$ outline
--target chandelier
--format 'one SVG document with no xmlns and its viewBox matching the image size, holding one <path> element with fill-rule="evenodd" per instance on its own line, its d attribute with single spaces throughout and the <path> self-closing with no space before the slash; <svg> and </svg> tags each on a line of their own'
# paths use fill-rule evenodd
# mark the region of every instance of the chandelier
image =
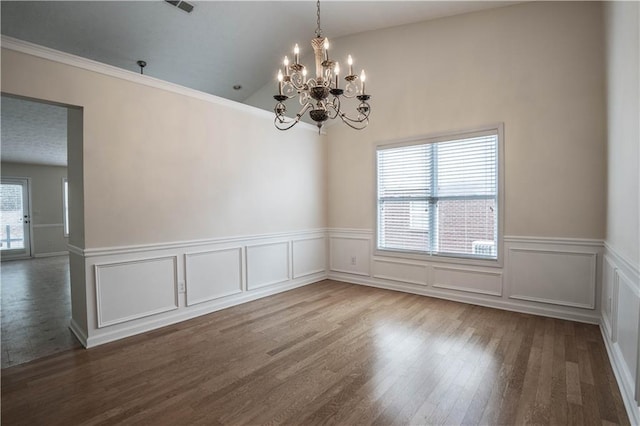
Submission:
<svg viewBox="0 0 640 426">
<path fill-rule="evenodd" d="M 370 107 L 368 103 L 370 96 L 365 91 L 365 84 L 366 76 L 363 69 L 359 77 L 353 73 L 353 62 L 350 54 L 348 58 L 348 73 L 344 78 L 345 82 L 342 89 L 339 78 L 340 70 L 339 63 L 329 58 L 329 40 L 323 36 L 320 24 L 320 1 L 317 0 L 317 27 L 315 33 L 316 37 L 311 42 L 315 57 L 315 78 L 307 78 L 308 71 L 306 67 L 299 63 L 300 50 L 297 43 L 294 48 L 292 63 L 286 55 L 283 62 L 284 75 L 281 68 L 278 72 L 278 94 L 273 96 L 277 102 L 274 108 L 275 116 L 274 125 L 280 130 L 288 130 L 297 124 L 307 111 L 320 131 L 325 121 L 339 117 L 345 124 L 357 130 L 361 130 L 367 126 L 370 113 Z M 285 118 L 286 107 L 284 101 L 297 97 L 301 107 L 294 119 Z M 341 100 L 356 98 L 360 103 L 355 109 L 355 114 L 350 116 L 341 109 Z"/>
</svg>

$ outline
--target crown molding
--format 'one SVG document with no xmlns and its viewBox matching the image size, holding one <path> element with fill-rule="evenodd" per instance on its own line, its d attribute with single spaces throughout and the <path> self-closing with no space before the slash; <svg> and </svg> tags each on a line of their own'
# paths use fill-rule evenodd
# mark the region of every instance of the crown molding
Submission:
<svg viewBox="0 0 640 426">
<path fill-rule="evenodd" d="M 59 63 L 108 76 L 185 96 L 264 118 L 273 118 L 273 113 L 253 106 L 234 101 L 214 95 L 149 76 L 140 74 L 96 61 L 14 38 L 2 35 L 0 39 L 0 46 L 4 49 L 10 50 Z M 317 127 L 308 123 L 300 122 L 296 127 L 310 131 L 317 132 Z"/>
</svg>

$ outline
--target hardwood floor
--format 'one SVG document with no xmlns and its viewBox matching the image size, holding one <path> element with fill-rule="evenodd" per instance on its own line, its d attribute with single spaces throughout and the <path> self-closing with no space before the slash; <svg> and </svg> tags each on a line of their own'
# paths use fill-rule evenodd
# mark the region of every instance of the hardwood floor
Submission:
<svg viewBox="0 0 640 426">
<path fill-rule="evenodd" d="M 621 397 L 597 326 L 522 314 L 331 281 L 324 281 L 90 350 L 77 349 L 2 370 L 2 424 L 152 424 L 156 425 L 219 424 L 381 424 L 628 424 Z"/>
<path fill-rule="evenodd" d="M 55 353 L 81 346 L 68 327 L 71 310 L 69 267 L 69 256 L 57 256 L 52 257 L 4 261 L 0 268 L 1 294 L 1 368 L 23 363 Z"/>
</svg>

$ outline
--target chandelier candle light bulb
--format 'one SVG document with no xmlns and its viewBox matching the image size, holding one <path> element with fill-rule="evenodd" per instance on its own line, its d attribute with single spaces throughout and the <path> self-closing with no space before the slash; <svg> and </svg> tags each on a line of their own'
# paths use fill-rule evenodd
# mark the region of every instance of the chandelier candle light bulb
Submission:
<svg viewBox="0 0 640 426">
<path fill-rule="evenodd" d="M 278 72 L 278 94 L 273 96 L 277 102 L 274 108 L 275 116 L 274 125 L 280 130 L 287 130 L 296 125 L 307 112 L 318 128 L 319 133 L 326 120 L 338 118 L 345 124 L 357 130 L 361 130 L 367 126 L 371 109 L 368 102 L 371 97 L 365 93 L 365 83 L 366 77 L 364 69 L 359 77 L 353 74 L 353 58 L 348 55 L 349 75 L 345 76 L 344 90 L 340 88 L 339 80 L 340 68 L 338 61 L 329 60 L 329 39 L 323 36 L 320 26 L 320 1 L 317 0 L 317 26 L 314 37 L 311 41 L 315 63 L 315 77 L 308 77 L 308 68 L 299 63 L 300 48 L 296 43 L 293 50 L 294 61 L 291 65 L 287 56 L 283 57 L 284 75 L 281 68 Z M 301 106 L 299 112 L 292 118 L 284 116 L 287 111 L 285 102 L 292 98 L 297 98 Z M 351 115 L 346 113 L 344 105 L 354 98 L 360 102 L 355 105 L 355 114 Z M 360 77 L 361 83 L 356 83 Z"/>
<path fill-rule="evenodd" d="M 325 61 L 327 61 L 329 60 L 329 56 L 328 52 L 329 48 L 329 42 L 328 38 L 325 38 L 324 44 L 325 56 Z"/>
</svg>

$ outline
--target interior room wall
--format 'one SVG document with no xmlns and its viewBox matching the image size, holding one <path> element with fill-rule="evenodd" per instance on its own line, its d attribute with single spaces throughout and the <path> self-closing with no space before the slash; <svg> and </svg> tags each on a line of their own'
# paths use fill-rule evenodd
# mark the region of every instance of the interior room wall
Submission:
<svg viewBox="0 0 640 426">
<path fill-rule="evenodd" d="M 505 123 L 505 235 L 603 239 L 605 218 L 605 130 L 603 46 L 601 4 L 585 2 L 534 2 L 505 7 L 343 38 L 335 41 L 333 57 L 342 58 L 351 53 L 358 71 L 363 67 L 367 72 L 367 87 L 372 96 L 371 125 L 360 133 L 336 124 L 329 131 L 329 227 L 374 229 L 374 143 L 466 129 L 499 122 Z"/>
<path fill-rule="evenodd" d="M 2 176 L 19 177 L 27 177 L 31 179 L 31 207 L 32 215 L 31 219 L 33 238 L 32 254 L 36 257 L 59 254 L 66 254 L 68 238 L 64 236 L 63 217 L 63 178 L 67 177 L 67 167 L 2 162 L 0 166 Z"/>
<path fill-rule="evenodd" d="M 71 209 L 71 280 L 73 305 L 71 327 L 85 346 L 93 346 L 325 278 L 326 176 L 326 147 L 314 127 L 302 125 L 292 132 L 281 132 L 274 128 L 271 113 L 165 82 L 26 43 L 2 39 L 2 92 L 69 106 L 69 175 L 71 191 L 79 192 Z"/>
<path fill-rule="evenodd" d="M 185 96 L 4 49 L 3 55 L 2 90 L 10 93 L 84 107 L 84 144 L 85 248 L 179 241 L 237 235 L 247 235 L 325 227 L 324 204 L 324 148 L 313 131 L 278 132 L 273 126 L 271 117 L 261 113 L 244 112 L 195 97 Z"/>
<path fill-rule="evenodd" d="M 602 327 L 605 340 L 632 424 L 640 424 L 640 349 L 639 327 L 640 315 L 640 208 L 639 204 L 640 176 L 640 7 L 638 2 L 606 2 L 604 15 L 606 48 L 607 92 L 607 213 L 602 298 Z"/>
</svg>

